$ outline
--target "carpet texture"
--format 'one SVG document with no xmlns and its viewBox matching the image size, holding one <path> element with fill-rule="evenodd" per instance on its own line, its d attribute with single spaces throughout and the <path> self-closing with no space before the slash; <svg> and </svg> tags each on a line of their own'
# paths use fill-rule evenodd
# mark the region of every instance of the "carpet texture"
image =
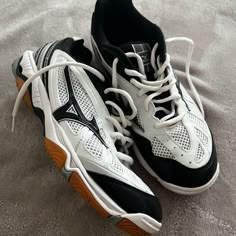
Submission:
<svg viewBox="0 0 236 236">
<path fill-rule="evenodd" d="M 90 236 L 101 235 L 106 236 L 127 235 L 102 218 L 83 200 L 79 194 L 73 191 L 66 181 L 56 169 L 46 153 L 43 143 L 41 123 L 22 103 L 17 117 L 14 135 L 10 132 L 11 120 L 11 113 L 17 92 L 14 79 L 11 70 L 11 62 L 27 49 L 34 49 L 49 41 L 70 36 L 78 36 L 86 39 L 86 44 L 90 46 L 89 38 L 91 18 L 95 2 L 94 0 L 49 0 L 0 0 L 0 173 L 0 236 L 21 235 L 77 235 Z M 206 119 L 214 135 L 221 169 L 220 177 L 211 189 L 197 196 L 182 196 L 169 192 L 162 187 L 153 179 L 136 163 L 134 169 L 160 198 L 164 211 L 163 225 L 159 236 L 185 235 L 198 236 L 236 235 L 236 100 L 236 45 L 236 0 L 207 0 L 192 1 L 157 0 L 153 1 L 143 0 L 134 0 L 135 5 L 143 14 L 162 28 L 166 37 L 179 36 L 186 36 L 192 38 L 196 45 L 191 66 L 192 78 L 201 96 L 206 112 Z M 185 79 L 183 75 L 185 58 L 187 50 L 186 46 L 179 43 L 170 48 L 177 74 L 185 85 Z"/>
</svg>

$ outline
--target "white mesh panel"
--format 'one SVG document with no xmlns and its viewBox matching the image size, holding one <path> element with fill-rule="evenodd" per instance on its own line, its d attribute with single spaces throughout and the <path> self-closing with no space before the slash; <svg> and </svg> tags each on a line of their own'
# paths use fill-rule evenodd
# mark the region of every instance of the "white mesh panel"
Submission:
<svg viewBox="0 0 236 236">
<path fill-rule="evenodd" d="M 205 126 L 204 122 L 200 119 L 191 113 L 187 112 L 187 115 L 189 119 L 190 119 L 196 124 L 203 127 Z"/>
<path fill-rule="evenodd" d="M 175 159 L 171 152 L 157 139 L 159 138 L 154 137 L 152 140 L 152 151 L 154 155 L 159 157 L 168 158 Z"/>
<path fill-rule="evenodd" d="M 69 98 L 68 87 L 67 89 L 66 81 L 64 73 L 64 67 L 59 67 L 56 69 L 54 70 L 57 70 L 57 88 L 59 96 L 59 98 L 61 105 L 64 105 L 67 101 L 68 103 Z"/>
<path fill-rule="evenodd" d="M 80 130 L 85 126 L 82 126 L 80 123 L 69 120 L 67 121 L 69 126 L 74 134 L 79 134 Z"/>
<path fill-rule="evenodd" d="M 114 170 L 119 172 L 123 173 L 123 166 L 122 165 L 117 159 L 113 158 L 112 157 L 112 161 L 111 165 Z"/>
<path fill-rule="evenodd" d="M 196 135 L 200 138 L 204 145 L 206 145 L 208 143 L 208 139 L 206 135 L 201 131 L 199 129 L 195 128 L 196 132 Z"/>
<path fill-rule="evenodd" d="M 94 135 L 92 135 L 84 144 L 85 149 L 94 157 L 98 159 L 100 159 L 102 156 L 103 149 L 103 145 L 98 138 Z"/>
<path fill-rule="evenodd" d="M 93 116 L 96 117 L 96 112 L 92 102 L 87 93 L 72 71 L 70 69 L 70 76 L 73 89 L 76 99 L 83 113 L 88 120 L 92 120 Z"/>
<path fill-rule="evenodd" d="M 169 135 L 173 138 L 176 143 L 180 145 L 184 150 L 190 150 L 191 146 L 190 143 L 190 139 L 188 133 L 186 129 L 182 124 L 178 124 L 178 125 L 171 129 L 167 131 Z"/>
<path fill-rule="evenodd" d="M 195 159 L 194 159 L 196 163 L 202 162 L 201 161 L 202 159 L 205 153 L 204 154 L 204 150 L 201 145 L 200 143 L 198 146 L 198 147 L 195 157 Z"/>
</svg>

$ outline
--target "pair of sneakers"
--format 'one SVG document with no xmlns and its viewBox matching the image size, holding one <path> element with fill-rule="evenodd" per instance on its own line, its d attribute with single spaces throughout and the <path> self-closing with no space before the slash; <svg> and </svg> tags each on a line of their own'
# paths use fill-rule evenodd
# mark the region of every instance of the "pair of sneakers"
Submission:
<svg viewBox="0 0 236 236">
<path fill-rule="evenodd" d="M 129 155 L 129 149 L 132 147 L 137 158 L 146 170 L 160 182 L 166 188 L 180 194 L 197 194 L 209 188 L 218 177 L 219 169 L 213 137 L 204 119 L 204 112 L 200 98 L 191 80 L 189 69 L 193 46 L 193 42 L 185 37 L 165 39 L 160 28 L 143 17 L 134 7 L 131 0 L 98 0 L 92 18 L 91 43 L 98 62 L 105 70 L 106 76 L 91 66 L 92 54 L 89 49 L 84 46 L 84 40 L 77 38 L 69 38 L 48 43 L 35 51 L 25 51 L 22 56 L 13 63 L 13 71 L 19 91 L 13 111 L 13 130 L 15 123 L 15 118 L 21 98 L 40 119 L 44 128 L 44 141 L 48 153 L 61 173 L 76 190 L 103 216 L 109 219 L 120 228 L 133 235 L 149 235 L 158 232 L 161 226 L 162 212 L 159 201 L 149 188 L 130 168 L 134 161 Z M 166 49 L 166 44 L 175 41 L 183 41 L 189 43 L 189 49 L 186 65 L 186 77 L 196 103 L 191 98 L 176 76 L 170 63 L 170 57 Z"/>
</svg>

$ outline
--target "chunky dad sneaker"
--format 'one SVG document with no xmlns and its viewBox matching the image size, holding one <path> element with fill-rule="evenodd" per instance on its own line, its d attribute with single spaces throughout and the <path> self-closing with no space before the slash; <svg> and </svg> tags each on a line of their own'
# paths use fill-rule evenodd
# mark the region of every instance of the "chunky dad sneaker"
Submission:
<svg viewBox="0 0 236 236">
<path fill-rule="evenodd" d="M 15 118 L 21 99 L 28 105 L 41 120 L 44 127 L 45 145 L 49 155 L 59 170 L 72 186 L 78 192 L 103 216 L 109 219 L 120 228 L 133 235 L 149 235 L 158 231 L 161 227 L 162 211 L 158 200 L 144 182 L 128 168 L 133 162 L 127 151 L 132 142 L 129 132 L 126 128 L 132 124 L 129 120 L 133 118 L 136 111 L 130 95 L 120 89 L 111 88 L 101 73 L 89 65 L 93 56 L 90 50 L 83 46 L 83 40 L 71 38 L 46 44 L 35 52 L 27 51 L 17 60 L 13 64 L 13 70 L 19 91 L 13 111 L 13 130 L 14 128 Z M 126 117 L 118 105 L 112 99 L 115 94 L 119 94 L 127 99 L 134 113 Z M 110 113 L 109 109 L 117 111 L 115 116 Z M 117 150 L 118 145 L 122 148 L 122 152 Z"/>
<path fill-rule="evenodd" d="M 193 41 L 183 37 L 173 38 L 165 40 L 160 28 L 143 17 L 134 7 L 131 0 L 98 0 L 92 17 L 92 46 L 97 57 L 102 63 L 105 68 L 112 76 L 112 87 L 118 87 L 128 92 L 133 99 L 138 113 L 133 125 L 133 129 L 136 143 L 135 150 L 137 157 L 146 170 L 160 182 L 166 188 L 179 194 L 197 194 L 209 188 L 217 179 L 219 172 L 219 165 L 217 161 L 215 146 L 212 135 L 204 119 L 204 111 L 198 94 L 191 80 L 189 68 L 193 47 Z M 170 57 L 166 51 L 166 43 L 174 41 L 183 41 L 190 44 L 186 65 L 186 75 L 197 106 L 175 75 L 170 62 Z"/>
</svg>

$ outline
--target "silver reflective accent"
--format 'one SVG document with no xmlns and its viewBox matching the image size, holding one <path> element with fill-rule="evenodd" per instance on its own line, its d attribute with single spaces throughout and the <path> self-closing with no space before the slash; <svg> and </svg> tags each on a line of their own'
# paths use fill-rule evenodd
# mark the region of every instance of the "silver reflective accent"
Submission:
<svg viewBox="0 0 236 236">
<path fill-rule="evenodd" d="M 72 172 L 70 171 L 65 170 L 65 167 L 63 167 L 61 171 L 61 173 L 67 180 L 68 181 L 69 181 L 72 174 Z"/>
<path fill-rule="evenodd" d="M 110 222 L 115 225 L 115 224 L 119 223 L 122 219 L 122 217 L 118 215 L 119 216 L 110 216 L 109 219 Z"/>
</svg>

